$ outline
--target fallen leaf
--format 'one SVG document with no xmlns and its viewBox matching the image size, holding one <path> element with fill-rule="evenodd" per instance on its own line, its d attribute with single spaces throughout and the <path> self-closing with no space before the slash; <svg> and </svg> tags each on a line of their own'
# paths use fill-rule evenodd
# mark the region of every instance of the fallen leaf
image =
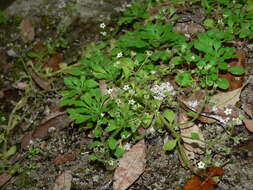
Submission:
<svg viewBox="0 0 253 190">
<path fill-rule="evenodd" d="M 54 71 L 56 71 L 60 69 L 60 63 L 61 63 L 63 59 L 63 55 L 59 53 L 54 53 L 49 60 L 45 65 L 45 67 L 53 68 L 51 69 Z"/>
<path fill-rule="evenodd" d="M 67 170 L 68 171 L 64 171 L 60 176 L 58 176 L 54 184 L 54 186 L 52 190 L 70 190 L 71 188 L 71 182 L 73 177 L 72 176 L 71 171 Z"/>
<path fill-rule="evenodd" d="M 32 134 L 32 136 L 34 139 L 38 139 L 42 140 L 48 137 L 49 135 L 49 128 L 59 129 L 59 130 L 67 127 L 73 121 L 69 119 L 67 113 L 63 112 L 59 112 L 55 117 L 51 118 L 43 123 L 36 127 Z"/>
<path fill-rule="evenodd" d="M 42 89 L 46 91 L 50 90 L 51 88 L 50 82 L 47 80 L 43 78 L 42 78 L 38 75 L 32 72 L 31 71 L 31 76 L 35 83 Z"/>
<path fill-rule="evenodd" d="M 56 165 L 61 165 L 67 162 L 74 161 L 76 159 L 77 153 L 69 153 L 71 154 L 59 155 L 53 160 L 53 164 Z"/>
<path fill-rule="evenodd" d="M 187 37 L 191 37 L 196 35 L 201 32 L 204 32 L 205 30 L 203 26 L 199 24 L 192 22 L 185 22 L 183 23 L 178 23 L 174 26 L 173 31 L 177 33 L 185 35 Z"/>
<path fill-rule="evenodd" d="M 100 91 L 102 95 L 106 95 L 107 93 L 107 86 L 105 80 L 99 80 L 99 85 Z"/>
<path fill-rule="evenodd" d="M 240 144 L 234 147 L 235 151 L 238 152 L 244 153 L 245 156 L 245 152 L 247 156 L 253 158 L 253 138 L 251 138 L 243 142 L 240 142 Z"/>
<path fill-rule="evenodd" d="M 35 31 L 31 20 L 32 19 L 26 18 L 25 19 L 24 18 L 20 24 L 21 37 L 23 41 L 24 42 L 26 43 L 30 41 L 34 40 L 35 35 Z"/>
<path fill-rule="evenodd" d="M 181 135 L 189 137 L 192 137 L 192 134 L 198 134 L 198 136 L 200 140 L 204 140 L 203 134 L 202 133 L 198 126 L 192 122 L 190 122 L 190 119 L 186 112 L 182 109 L 179 112 L 178 118 L 178 122 L 183 124 L 181 125 L 179 125 L 180 133 Z M 202 142 L 198 140 L 195 140 L 182 137 L 184 143 L 183 144 L 186 155 L 189 161 L 190 160 L 194 160 L 195 158 L 195 153 L 199 154 L 203 154 L 204 152 L 205 144 Z"/>
<path fill-rule="evenodd" d="M 34 132 L 30 131 L 28 132 L 26 132 L 21 140 L 21 147 L 22 149 L 26 149 L 27 147 L 33 143 L 34 139 L 32 136 L 32 133 Z"/>
<path fill-rule="evenodd" d="M 224 175 L 224 170 L 220 167 L 209 167 L 205 169 L 207 170 L 201 171 L 196 175 L 193 175 L 191 179 L 186 183 L 183 189 L 184 190 L 213 190 L 216 184 L 217 186 L 218 182 L 215 181 L 211 178 L 216 176 L 220 176 Z"/>
<path fill-rule="evenodd" d="M 138 143 L 131 147 L 131 149 L 127 152 L 124 155 L 119 161 L 119 167 L 115 170 L 114 175 L 114 177 L 113 190 L 124 190 L 126 189 L 134 183 L 144 171 L 146 164 L 146 147 L 145 142 L 146 141 L 142 140 L 138 142 Z"/>
<path fill-rule="evenodd" d="M 10 180 L 12 176 L 6 173 L 2 173 L 1 175 L 0 173 L 0 188 L 2 186 Z"/>
<path fill-rule="evenodd" d="M 252 120 L 245 118 L 244 117 L 243 121 L 245 125 L 245 126 L 249 131 L 253 133 L 253 120 Z"/>
<path fill-rule="evenodd" d="M 243 87 L 245 88 L 243 88 L 241 93 L 240 98 L 242 104 L 242 108 L 252 119 L 253 117 L 253 95 L 252 97 L 253 91 L 253 83 L 252 81 L 250 82 Z"/>
<path fill-rule="evenodd" d="M 230 105 L 232 105 L 232 106 L 236 104 L 240 99 L 240 93 L 241 95 L 242 86 L 241 88 L 231 91 L 223 93 L 220 93 L 215 95 L 211 97 L 210 102 L 214 104 L 217 108 L 224 108 Z"/>
</svg>

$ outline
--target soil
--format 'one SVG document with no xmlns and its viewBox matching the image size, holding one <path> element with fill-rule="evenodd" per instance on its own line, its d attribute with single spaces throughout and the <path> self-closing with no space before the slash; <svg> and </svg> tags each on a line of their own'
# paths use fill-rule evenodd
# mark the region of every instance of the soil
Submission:
<svg viewBox="0 0 253 190">
<path fill-rule="evenodd" d="M 66 48 L 57 48 L 58 53 L 63 54 L 63 61 L 68 65 L 75 63 L 81 58 L 85 48 L 91 42 L 95 42 L 101 39 L 99 24 L 105 22 L 109 28 L 114 25 L 119 10 L 127 0 L 113 0 L 101 1 L 102 5 L 88 0 L 72 1 L 21 1 L 17 0 L 5 11 L 10 18 L 9 23 L 1 24 L 0 31 L 0 111 L 1 115 L 7 118 L 16 104 L 25 94 L 25 89 L 20 85 L 28 85 L 25 67 L 19 59 L 32 49 L 40 41 L 44 42 L 50 38 L 54 39 L 60 34 L 70 45 Z M 55 183 L 55 179 L 64 171 L 70 170 L 73 178 L 71 190 L 107 190 L 112 189 L 112 178 L 114 169 L 88 160 L 89 151 L 87 146 L 91 140 L 84 131 L 72 124 L 64 129 L 51 132 L 50 136 L 39 142 L 35 142 L 31 147 L 41 149 L 40 154 L 29 157 L 22 156 L 28 151 L 20 148 L 17 154 L 10 160 L 15 166 L 15 175 L 1 188 L 7 190 L 34 190 L 51 189 Z M 145 171 L 140 177 L 129 189 L 134 190 L 180 190 L 191 176 L 191 171 L 183 167 L 176 151 L 167 154 L 163 149 L 163 144 L 166 134 L 151 134 L 145 138 L 147 146 L 147 163 Z M 236 126 L 234 135 L 241 138 L 245 145 L 229 141 L 223 143 L 224 147 L 230 147 L 229 151 L 223 151 L 218 146 L 214 148 L 210 159 L 218 165 L 223 167 L 225 172 L 216 188 L 220 190 L 253 190 L 252 184 L 253 174 L 253 148 L 249 145 L 252 141 L 252 135 L 242 126 Z M 57 102 L 60 97 L 56 90 L 47 92 L 32 84 L 33 91 L 29 94 L 28 103 L 17 113 L 25 116 L 26 120 L 17 125 L 11 133 L 11 143 L 19 145 L 24 134 L 32 130 L 44 119 L 57 108 Z M 33 42 L 23 43 L 19 28 L 20 23 L 23 18 L 32 18 L 35 35 Z M 198 124 L 206 139 L 216 139 L 224 132 L 224 127 L 214 124 L 210 125 Z M 66 162 L 58 164 L 55 159 L 60 155 L 69 155 Z M 62 78 L 53 78 L 57 90 L 62 88 Z M 248 55 L 247 64 L 252 61 L 248 58 L 253 57 L 253 52 L 246 48 Z M 249 73 L 252 69 L 252 64 L 248 67 Z M 199 159 L 205 157 L 200 154 Z"/>
</svg>

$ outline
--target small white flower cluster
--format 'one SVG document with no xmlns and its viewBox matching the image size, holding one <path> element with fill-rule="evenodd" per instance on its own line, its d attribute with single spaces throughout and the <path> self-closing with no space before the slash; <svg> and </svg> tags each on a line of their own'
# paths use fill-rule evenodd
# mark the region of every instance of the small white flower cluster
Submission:
<svg viewBox="0 0 253 190">
<path fill-rule="evenodd" d="M 131 99 L 127 102 L 131 105 L 134 105 L 135 104 L 135 100 Z"/>
<path fill-rule="evenodd" d="M 107 94 L 111 95 L 113 91 L 113 88 L 107 90 Z"/>
<path fill-rule="evenodd" d="M 105 23 L 101 23 L 100 26 L 101 29 L 105 29 L 106 26 Z M 102 34 L 100 35 L 106 36 L 107 34 L 108 33 L 104 31 L 99 33 Z"/>
<path fill-rule="evenodd" d="M 154 96 L 153 97 L 158 100 L 162 100 L 166 97 L 165 93 L 169 93 L 173 95 L 175 95 L 175 91 L 172 85 L 168 82 L 163 82 L 165 83 L 161 83 L 160 85 L 154 85 L 150 90 L 153 94 L 154 92 Z"/>
<path fill-rule="evenodd" d="M 201 161 L 197 163 L 197 167 L 200 169 L 204 169 L 205 167 L 205 163 Z"/>
<path fill-rule="evenodd" d="M 117 55 L 117 58 L 121 58 L 123 55 L 122 51 L 121 53 L 120 51 Z"/>
<path fill-rule="evenodd" d="M 123 90 L 126 91 L 130 89 L 129 85 L 124 85 Z"/>
<path fill-rule="evenodd" d="M 229 115 L 232 114 L 232 109 L 228 108 L 227 107 L 224 111 L 225 115 Z"/>
<path fill-rule="evenodd" d="M 100 26 L 100 28 L 104 29 L 106 27 L 105 23 L 101 23 Z"/>
<path fill-rule="evenodd" d="M 189 101 L 188 104 L 190 107 L 195 108 L 197 105 L 198 107 L 198 101 L 196 100 L 192 101 Z"/>
</svg>

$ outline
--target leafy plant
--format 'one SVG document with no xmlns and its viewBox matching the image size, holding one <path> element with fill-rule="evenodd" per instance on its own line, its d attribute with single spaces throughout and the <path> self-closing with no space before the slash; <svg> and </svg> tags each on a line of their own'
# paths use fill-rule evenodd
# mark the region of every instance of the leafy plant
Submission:
<svg viewBox="0 0 253 190">
<path fill-rule="evenodd" d="M 228 46 L 227 42 L 233 40 L 237 35 L 232 25 L 233 30 L 222 30 L 217 27 L 214 19 L 205 20 L 205 25 L 211 30 L 198 34 L 194 39 L 187 39 L 184 35 L 173 32 L 173 23 L 165 23 L 152 19 L 146 12 L 149 6 L 153 1 L 141 1 L 132 3 L 129 9 L 124 12 L 118 23 L 118 28 L 125 24 L 133 26 L 110 41 L 94 44 L 87 49 L 86 53 L 79 63 L 79 67 L 74 68 L 69 71 L 70 77 L 66 77 L 64 81 L 66 88 L 62 93 L 61 106 L 66 106 L 70 118 L 83 129 L 88 131 L 93 140 L 89 146 L 92 151 L 89 159 L 110 163 L 111 157 L 116 158 L 123 156 L 126 143 L 135 142 L 145 136 L 137 132 L 140 127 L 146 128 L 150 126 L 155 119 L 161 133 L 165 127 L 172 133 L 172 138 L 164 144 L 164 149 L 170 151 L 181 146 L 181 136 L 175 128 L 176 124 L 176 116 L 172 109 L 164 109 L 164 107 L 172 107 L 174 100 L 172 94 L 176 94 L 176 90 L 169 84 L 163 81 L 163 78 L 173 78 L 179 87 L 178 91 L 190 86 L 194 86 L 207 89 L 226 89 L 230 86 L 227 80 L 219 77 L 220 73 L 231 73 L 235 75 L 241 75 L 245 72 L 243 68 L 237 66 L 229 67 L 230 59 L 236 58 L 235 49 Z M 229 6 L 227 1 L 207 1 L 201 1 L 205 7 L 219 6 L 219 7 Z M 198 133 L 192 133 L 189 139 L 200 140 Z M 145 24 L 140 21 L 146 19 Z M 235 18 L 233 22 L 238 22 Z"/>
<path fill-rule="evenodd" d="M 147 17 L 149 16 L 146 10 L 148 7 L 148 3 L 144 1 L 135 1 L 130 4 L 129 5 L 130 8 L 123 12 L 123 14 L 121 18 L 119 19 L 118 24 L 121 25 L 125 24 L 129 24 L 137 20 L 149 18 Z"/>
</svg>

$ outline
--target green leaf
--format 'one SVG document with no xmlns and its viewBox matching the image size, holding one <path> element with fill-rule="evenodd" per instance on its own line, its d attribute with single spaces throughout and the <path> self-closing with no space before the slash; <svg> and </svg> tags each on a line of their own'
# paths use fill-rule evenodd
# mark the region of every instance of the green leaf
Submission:
<svg viewBox="0 0 253 190">
<path fill-rule="evenodd" d="M 176 78 L 176 82 L 181 86 L 186 87 L 192 85 L 193 81 L 191 74 L 188 72 L 185 72 L 177 74 Z"/>
<path fill-rule="evenodd" d="M 228 70 L 229 72 L 235 75 L 241 75 L 245 73 L 245 71 L 242 67 L 238 66 L 232 66 L 234 67 L 230 67 Z"/>
<path fill-rule="evenodd" d="M 102 136 L 103 130 L 101 127 L 102 126 L 97 125 L 93 131 L 94 136 L 97 137 L 97 138 Z"/>
<path fill-rule="evenodd" d="M 89 154 L 89 159 L 93 161 L 94 161 L 98 160 L 97 156 L 95 154 L 91 154 L 90 156 Z"/>
<path fill-rule="evenodd" d="M 72 114 L 68 117 L 73 120 L 74 120 L 76 124 L 79 124 L 84 122 L 90 119 L 92 117 L 88 115 L 74 114 Z"/>
<path fill-rule="evenodd" d="M 226 63 L 222 63 L 218 65 L 218 68 L 222 70 L 227 70 L 228 68 L 228 64 Z"/>
<path fill-rule="evenodd" d="M 218 87 L 225 90 L 229 88 L 229 81 L 223 78 L 219 78 L 217 81 L 217 83 Z"/>
<path fill-rule="evenodd" d="M 170 109 L 166 109 L 164 112 L 164 114 L 163 114 L 166 119 L 171 123 L 176 119 L 176 117 L 175 113 L 171 110 Z"/>
<path fill-rule="evenodd" d="M 214 26 L 214 20 L 212 19 L 206 19 L 204 22 L 204 26 L 208 27 L 209 28 L 213 28 Z"/>
<path fill-rule="evenodd" d="M 169 59 L 171 57 L 172 53 L 169 51 L 158 51 L 156 52 L 151 55 L 151 59 L 154 61 L 156 61 L 160 60 L 165 61 Z"/>
<path fill-rule="evenodd" d="M 80 87 L 80 83 L 81 84 L 79 79 L 75 77 L 66 77 L 68 78 L 64 78 L 64 82 L 67 87 L 72 88 Z"/>
<path fill-rule="evenodd" d="M 7 152 L 6 151 L 3 155 L 4 158 L 7 158 L 15 154 L 17 150 L 17 147 L 14 145 L 10 147 Z"/>
<path fill-rule="evenodd" d="M 122 157 L 125 151 L 123 148 L 118 146 L 115 151 L 114 154 L 117 158 L 118 158 Z"/>
<path fill-rule="evenodd" d="M 176 147 L 178 140 L 176 139 L 172 140 L 168 140 L 167 143 L 166 141 L 163 147 L 165 151 L 171 151 Z"/>
<path fill-rule="evenodd" d="M 108 145 L 111 150 L 115 150 L 118 144 L 118 141 L 113 138 L 109 138 L 108 141 Z"/>
<path fill-rule="evenodd" d="M 106 132 L 110 132 L 116 130 L 118 127 L 113 123 L 109 123 L 109 125 L 105 130 Z"/>
<path fill-rule="evenodd" d="M 176 56 L 172 58 L 170 62 L 171 64 L 175 65 L 179 65 L 183 63 L 183 60 L 181 56 Z"/>
<path fill-rule="evenodd" d="M 99 146 L 103 145 L 103 143 L 99 141 L 95 141 L 91 142 L 88 146 L 91 150 L 92 149 Z"/>
<path fill-rule="evenodd" d="M 121 133 L 121 137 L 122 139 L 126 139 L 130 137 L 131 135 L 132 134 L 128 131 L 124 131 L 122 132 Z"/>
<path fill-rule="evenodd" d="M 89 79 L 91 80 L 86 80 L 85 82 L 85 86 L 87 86 L 89 88 L 93 88 L 98 86 L 99 84 L 94 80 Z"/>
<path fill-rule="evenodd" d="M 198 133 L 191 133 L 191 138 L 195 140 L 199 140 L 200 138 Z"/>
</svg>

